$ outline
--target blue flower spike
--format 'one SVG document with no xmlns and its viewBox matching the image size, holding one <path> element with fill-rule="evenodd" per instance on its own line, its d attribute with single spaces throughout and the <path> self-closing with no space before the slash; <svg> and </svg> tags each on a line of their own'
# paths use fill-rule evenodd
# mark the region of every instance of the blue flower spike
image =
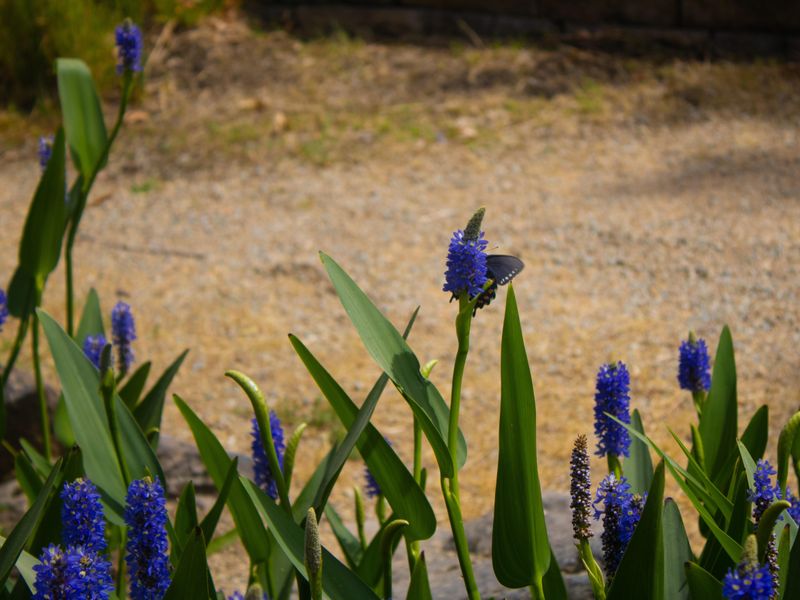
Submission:
<svg viewBox="0 0 800 600">
<path fill-rule="evenodd" d="M 757 559 L 757 544 L 755 536 L 751 534 L 745 542 L 742 560 L 735 569 L 729 569 L 723 580 L 723 596 L 728 600 L 771 600 L 776 590 L 770 570 L 768 565 L 759 563 Z"/>
<path fill-rule="evenodd" d="M 616 472 L 618 476 L 622 473 L 619 457 L 628 456 L 631 440 L 627 429 L 610 417 L 609 414 L 625 424 L 630 424 L 630 379 L 628 369 L 623 362 L 605 364 L 600 367 L 596 379 L 595 406 L 594 410 L 595 422 L 595 434 L 598 440 L 596 455 L 608 457 L 609 472 Z"/>
<path fill-rule="evenodd" d="M 104 335 L 102 333 L 95 335 L 88 335 L 83 342 L 83 353 L 97 369 L 100 369 L 101 357 L 103 349 L 108 343 Z"/>
<path fill-rule="evenodd" d="M 481 208 L 471 218 L 465 230 L 458 230 L 454 232 L 448 248 L 447 267 L 443 291 L 452 293 L 451 299 L 461 299 L 465 293 L 470 300 L 481 294 L 488 280 L 487 273 L 487 253 L 488 241 L 483 238 L 484 234 L 480 229 L 485 210 Z"/>
<path fill-rule="evenodd" d="M 254 466 L 255 484 L 274 500 L 278 498 L 278 490 L 276 481 L 270 468 L 265 449 L 261 437 L 257 420 L 253 418 L 251 422 L 251 448 Z M 275 449 L 280 467 L 283 469 L 283 461 L 285 449 L 284 432 L 280 419 L 274 411 L 270 411 L 269 415 L 270 421 L 270 428 Z"/>
<path fill-rule="evenodd" d="M 81 546 L 87 551 L 102 553 L 107 547 L 105 536 L 105 520 L 98 490 L 90 480 L 79 478 L 70 483 L 65 483 L 60 496 L 62 500 L 62 541 L 69 546 Z"/>
<path fill-rule="evenodd" d="M 121 376 L 125 375 L 134 361 L 134 353 L 132 349 L 132 342 L 137 339 L 136 332 L 135 321 L 131 311 L 131 307 L 127 303 L 120 301 L 114 307 L 111 314 L 112 338 L 117 354 L 117 368 Z"/>
<path fill-rule="evenodd" d="M 54 142 L 54 136 L 40 136 L 38 142 L 38 157 L 41 170 L 44 171 L 48 164 L 52 155 Z"/>
<path fill-rule="evenodd" d="M 9 315 L 8 306 L 8 302 L 7 297 L 4 290 L 0 289 L 0 332 L 2 332 L 3 327 Z"/>
<path fill-rule="evenodd" d="M 595 513 L 595 519 L 602 517 L 603 527 L 603 532 L 601 536 L 605 572 L 609 582 L 615 574 L 627 546 L 640 519 L 645 500 L 643 496 L 630 494 L 630 486 L 624 477 L 617 478 L 614 473 L 610 473 L 599 485 L 594 503 Z"/>
<path fill-rule="evenodd" d="M 710 359 L 706 342 L 700 338 L 696 338 L 694 332 L 690 332 L 687 340 L 682 341 L 679 348 L 678 382 L 681 389 L 689 391 L 692 395 L 696 410 L 700 417 L 707 392 L 711 386 Z"/>
<path fill-rule="evenodd" d="M 125 521 L 128 527 L 128 534 L 126 563 L 130 577 L 130 599 L 135 600 L 161 600 L 170 584 L 170 577 L 167 533 L 166 528 L 168 519 L 164 491 L 159 481 L 147 477 L 131 482 L 126 498 Z"/>
<path fill-rule="evenodd" d="M 127 19 L 115 29 L 115 37 L 118 61 L 117 68 L 117 73 L 121 75 L 142 71 L 141 61 L 143 45 L 141 29 L 129 19 Z"/>
</svg>

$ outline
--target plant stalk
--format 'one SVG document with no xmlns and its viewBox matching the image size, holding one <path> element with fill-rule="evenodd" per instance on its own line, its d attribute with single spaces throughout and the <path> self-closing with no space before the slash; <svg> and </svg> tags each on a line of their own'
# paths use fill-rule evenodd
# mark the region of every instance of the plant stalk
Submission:
<svg viewBox="0 0 800 600">
<path fill-rule="evenodd" d="M 39 352 L 39 321 L 38 316 L 34 310 L 32 317 L 33 321 L 32 340 L 32 354 L 37 395 L 38 399 L 43 443 L 43 453 L 46 459 L 50 462 L 52 455 L 50 425 L 46 394 L 43 382 Z M 40 307 L 42 295 L 42 285 L 37 282 L 36 299 L 36 307 Z"/>
</svg>

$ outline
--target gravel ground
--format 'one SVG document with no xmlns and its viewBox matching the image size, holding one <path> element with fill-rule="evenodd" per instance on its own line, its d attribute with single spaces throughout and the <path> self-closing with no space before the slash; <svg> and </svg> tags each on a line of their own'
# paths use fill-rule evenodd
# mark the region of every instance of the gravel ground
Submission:
<svg viewBox="0 0 800 600">
<path fill-rule="evenodd" d="M 214 22 L 198 31 L 161 36 L 147 89 L 121 139 L 121 149 L 97 184 L 76 245 L 78 294 L 97 287 L 107 311 L 118 297 L 130 302 L 137 317 L 137 356 L 162 369 L 185 347 L 192 350 L 173 386 L 234 451 L 248 450 L 249 403 L 222 374 L 232 366 L 253 376 L 285 421 L 312 423 L 300 452 L 300 480 L 328 447 L 332 418 L 286 338 L 289 331 L 301 338 L 356 399 L 364 396 L 378 374 L 336 298 L 316 254 L 321 249 L 337 259 L 399 328 L 418 304 L 422 307 L 410 343 L 422 361 L 440 359 L 431 379 L 447 397 L 455 350 L 454 309 L 441 289 L 448 238 L 480 206 L 486 206 L 485 235 L 499 252 L 520 255 L 528 266 L 515 282 L 537 394 L 539 463 L 545 488 L 566 490 L 571 441 L 592 429 L 593 382 L 598 364 L 613 358 L 627 361 L 632 375 L 632 405 L 643 412 L 647 430 L 674 453 L 667 427 L 686 435 L 693 411 L 690 398 L 676 389 L 677 345 L 691 327 L 713 347 L 724 323 L 731 326 L 736 346 L 742 416 L 769 402 L 774 434 L 798 407 L 800 216 L 800 80 L 792 65 L 645 64 L 561 50 L 424 48 L 338 41 L 300 42 L 279 34 L 250 34 L 238 23 Z M 461 477 L 464 513 L 470 519 L 491 511 L 495 479 L 499 393 L 499 347 L 505 290 L 475 321 L 462 401 L 462 422 L 471 455 Z M 25 211 L 38 176 L 34 145 L 6 132 L 0 145 L 0 203 L 6 235 L 0 238 L 0 277 L 10 277 Z M 373 419 L 409 462 L 411 413 L 395 391 L 387 391 Z M 569 82 L 544 92 L 525 88 L 536 66 L 554 63 L 578 66 L 550 79 Z M 245 576 L 237 546 L 214 559 L 227 588 Z M 63 320 L 63 274 L 61 268 L 50 281 L 45 307 Z M 360 482 L 361 465 L 351 463 L 334 498 L 349 513 L 348 486 Z M 163 428 L 181 439 L 191 438 L 176 409 L 168 405 Z M 486 84 L 476 76 L 499 64 L 507 69 Z M 586 84 L 584 63 L 616 66 L 590 72 L 593 84 Z M 414 88 L 423 65 L 437 77 Z M 388 102 L 408 102 L 410 112 L 398 117 Z M 445 85 L 466 68 L 465 86 Z M 318 117 L 328 113 L 338 125 L 327 130 Z M 409 135 L 408 118 L 422 124 L 419 135 Z M 205 57 L 203 66 L 187 71 L 197 53 Z M 8 327 L 0 343 L 9 345 L 14 330 Z M 424 464 L 433 470 L 433 455 L 427 451 Z"/>
</svg>

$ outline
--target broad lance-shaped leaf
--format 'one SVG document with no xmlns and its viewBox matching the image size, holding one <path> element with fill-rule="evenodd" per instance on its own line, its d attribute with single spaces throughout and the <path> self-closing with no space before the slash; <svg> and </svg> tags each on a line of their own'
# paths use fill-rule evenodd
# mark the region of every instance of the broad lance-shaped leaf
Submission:
<svg viewBox="0 0 800 600">
<path fill-rule="evenodd" d="M 188 349 L 182 352 L 164 372 L 153 387 L 142 400 L 133 410 L 133 414 L 143 431 L 147 432 L 153 429 L 160 429 L 164 403 L 168 388 L 188 353 Z M 157 448 L 159 435 L 155 434 L 151 445 Z"/>
<path fill-rule="evenodd" d="M 449 410 L 437 388 L 420 374 L 420 361 L 396 329 L 341 267 L 327 255 L 320 253 L 321 259 L 344 307 L 369 353 L 381 368 L 387 374 L 411 407 L 434 451 L 441 474 L 446 478 L 452 478 L 455 468 L 460 468 L 466 460 L 466 443 L 460 430 L 458 440 L 458 464 L 453 466 L 447 445 L 447 434 L 449 426 Z"/>
<path fill-rule="evenodd" d="M 536 409 L 533 385 L 518 312 L 513 285 L 509 285 L 507 297 L 501 349 L 501 396 L 498 462 L 492 544 L 492 563 L 499 582 L 508 587 L 517 588 L 533 585 L 539 587 L 550 565 L 551 555 L 542 502 L 537 463 L 536 432 Z"/>
<path fill-rule="evenodd" d="M 630 450 L 630 456 L 623 461 L 623 471 L 631 487 L 632 493 L 637 493 L 642 494 L 649 489 L 653 475 L 653 467 L 652 462 L 647 444 L 637 438 L 631 439 Z M 631 415 L 631 426 L 644 435 L 644 429 L 639 411 L 636 408 Z"/>
<path fill-rule="evenodd" d="M 267 560 L 270 553 L 267 532 L 257 511 L 238 479 L 232 484 L 228 500 L 228 506 L 244 545 L 252 562 L 259 563 Z M 222 488 L 232 461 L 217 438 L 180 397 L 173 395 L 174 401 L 190 428 L 204 464 L 218 490 Z"/>
<path fill-rule="evenodd" d="M 730 453 L 734 452 L 738 430 L 737 419 L 737 395 L 736 372 L 733 343 L 729 328 L 725 325 L 721 334 L 713 367 L 711 388 L 704 406 L 699 428 L 704 447 L 706 471 L 712 480 L 725 463 Z"/>
<path fill-rule="evenodd" d="M 240 478 L 241 483 L 267 522 L 283 552 L 288 556 L 295 568 L 307 579 L 306 569 L 304 563 L 304 532 L 288 514 L 252 482 L 244 478 Z M 323 556 L 322 583 L 324 594 L 332 600 L 377 600 L 375 593 L 354 573 L 347 568 L 323 547 L 322 552 Z"/>
<path fill-rule="evenodd" d="M 639 597 L 651 600 L 664 600 L 664 555 L 662 522 L 664 485 L 665 485 L 664 462 L 661 461 L 655 471 L 651 487 L 639 522 L 627 547 L 613 579 L 607 596 L 607 600 L 630 599 L 630 590 L 636 590 Z"/>
<path fill-rule="evenodd" d="M 103 323 L 99 297 L 95 289 L 91 288 L 87 296 L 77 331 L 74 338 L 77 344 L 82 347 L 87 336 L 102 334 L 105 338 L 105 331 Z"/>
<path fill-rule="evenodd" d="M 406 600 L 434 600 L 431 592 L 424 551 L 422 552 L 415 564 L 412 572 L 408 590 Z"/>
<path fill-rule="evenodd" d="M 670 497 L 664 501 L 663 516 L 664 565 L 665 569 L 664 586 L 664 598 L 668 600 L 688 600 L 690 595 L 686 577 L 685 563 L 693 559 L 691 549 L 678 506 Z"/>
<path fill-rule="evenodd" d="M 388 443 L 373 425 L 367 422 L 357 442 L 358 449 L 398 518 L 408 520 L 410 525 L 406 532 L 409 539 L 427 539 L 434 533 L 436 526 L 436 519 L 429 502 L 411 474 Z M 338 384 L 302 343 L 299 339 L 290 335 L 290 341 L 308 370 L 348 431 L 352 427 L 360 411 Z M 374 404 L 378 397 L 372 393 L 366 402 Z"/>
<path fill-rule="evenodd" d="M 171 583 L 164 596 L 164 600 L 209 599 L 215 598 L 213 591 L 213 586 L 206 558 L 205 543 L 200 527 L 194 527 L 189 536 L 185 547 L 173 576 Z"/>
<path fill-rule="evenodd" d="M 56 63 L 59 96 L 66 134 L 77 169 L 83 176 L 85 182 L 90 180 L 96 169 L 103 168 L 101 162 L 107 143 L 107 133 L 99 100 L 91 74 L 86 64 L 77 59 L 59 58 Z"/>
<path fill-rule="evenodd" d="M 685 565 L 688 585 L 690 592 L 691 598 L 695 599 L 710 600 L 723 600 L 722 590 L 723 588 L 722 583 L 696 563 L 690 562 Z"/>
<path fill-rule="evenodd" d="M 36 577 L 33 567 L 39 564 L 39 560 L 30 554 L 24 551 L 23 550 L 20 554 L 15 566 L 25 584 L 30 592 L 34 592 L 35 590 L 34 586 Z M 6 537 L 0 536 L 0 548 L 6 544 Z"/>
<path fill-rule="evenodd" d="M 800 432 L 800 411 L 798 411 L 788 420 L 779 437 L 777 455 L 778 455 L 777 470 L 777 482 L 779 488 L 783 494 L 787 488 L 789 461 L 796 439 L 800 438 L 797 433 Z"/>
</svg>

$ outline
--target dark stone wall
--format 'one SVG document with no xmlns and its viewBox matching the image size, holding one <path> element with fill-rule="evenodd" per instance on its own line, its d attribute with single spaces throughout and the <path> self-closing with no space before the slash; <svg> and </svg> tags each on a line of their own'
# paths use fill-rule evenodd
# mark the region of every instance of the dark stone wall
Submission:
<svg viewBox="0 0 800 600">
<path fill-rule="evenodd" d="M 507 17 L 517 17 L 562 23 L 593 25 L 621 25 L 666 28 L 789 34 L 800 34 L 800 0 L 338 0 L 250 0 L 250 4 L 259 4 L 272 9 L 335 5 L 356 8 L 397 8 L 439 10 L 460 13 L 465 12 Z"/>
</svg>

